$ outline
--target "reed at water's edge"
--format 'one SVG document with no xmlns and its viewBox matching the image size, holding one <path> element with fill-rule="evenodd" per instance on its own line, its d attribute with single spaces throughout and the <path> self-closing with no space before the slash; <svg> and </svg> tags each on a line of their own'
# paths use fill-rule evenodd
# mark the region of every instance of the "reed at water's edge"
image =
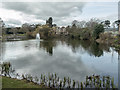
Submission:
<svg viewBox="0 0 120 90">
<path fill-rule="evenodd" d="M 4 62 L 0 64 L 1 68 L 1 73 L 0 75 L 3 76 L 9 77 L 11 78 L 15 78 L 28 81 L 29 82 L 31 82 L 38 85 L 42 85 L 50 88 L 116 88 L 114 81 L 114 78 L 109 76 L 104 76 L 96 75 L 86 76 L 86 78 L 85 82 L 82 82 L 73 80 L 69 77 L 65 77 L 62 79 L 59 77 L 57 73 L 48 73 L 48 76 L 47 76 L 43 74 L 40 75 L 40 77 L 29 75 L 31 74 L 20 74 L 16 73 L 14 69 L 13 69 L 11 64 L 9 63 L 11 62 Z"/>
</svg>

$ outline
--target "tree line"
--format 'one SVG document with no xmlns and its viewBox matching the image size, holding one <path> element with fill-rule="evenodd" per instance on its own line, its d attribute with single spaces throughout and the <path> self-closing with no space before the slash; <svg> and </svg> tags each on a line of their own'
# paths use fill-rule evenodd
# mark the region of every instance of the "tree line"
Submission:
<svg viewBox="0 0 120 90">
<path fill-rule="evenodd" d="M 68 35 L 69 37 L 74 39 L 74 38 L 86 40 L 89 39 L 98 39 L 100 35 L 100 33 L 104 32 L 104 30 L 109 28 L 111 23 L 110 20 L 108 20 L 102 21 L 98 19 L 93 18 L 88 21 L 79 21 L 75 20 L 71 23 L 72 24 L 65 27 L 65 32 L 69 32 L 68 33 L 67 37 Z M 29 38 L 35 38 L 36 33 L 40 33 L 40 35 L 44 38 L 48 38 L 56 36 L 56 31 L 58 27 L 56 24 L 53 24 L 53 18 L 51 17 L 50 16 L 48 20 L 46 20 L 46 24 L 45 25 L 39 24 L 31 24 L 33 25 L 26 23 L 24 23 L 21 27 L 7 28 L 6 28 L 4 23 L 2 19 L 0 17 L 0 27 L 2 27 L 2 33 L 5 34 L 24 34 Z M 113 27 L 118 26 L 119 29 L 120 20 L 116 20 L 113 24 L 112 23 Z"/>
</svg>

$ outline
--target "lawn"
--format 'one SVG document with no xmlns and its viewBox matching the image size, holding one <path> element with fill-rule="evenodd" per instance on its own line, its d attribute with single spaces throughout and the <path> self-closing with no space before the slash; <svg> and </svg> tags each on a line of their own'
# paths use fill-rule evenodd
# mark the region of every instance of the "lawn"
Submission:
<svg viewBox="0 0 120 90">
<path fill-rule="evenodd" d="M 7 77 L 2 77 L 2 88 L 45 88 L 45 86 L 39 85 L 37 85 L 31 82 L 25 81 L 27 80 L 22 80 L 14 79 Z"/>
</svg>

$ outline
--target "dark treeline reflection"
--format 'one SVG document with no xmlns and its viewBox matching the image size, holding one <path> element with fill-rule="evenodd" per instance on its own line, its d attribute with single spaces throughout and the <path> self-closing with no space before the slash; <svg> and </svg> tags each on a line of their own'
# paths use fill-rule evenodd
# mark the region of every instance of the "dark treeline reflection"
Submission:
<svg viewBox="0 0 120 90">
<path fill-rule="evenodd" d="M 48 40 L 46 41 L 41 41 L 40 44 L 40 48 L 44 48 L 42 49 L 46 50 L 47 53 L 48 51 L 49 55 L 52 55 L 53 53 L 53 47 L 57 46 L 56 45 L 56 41 L 52 40 Z"/>
<path fill-rule="evenodd" d="M 109 46 L 104 44 L 100 44 L 94 41 L 95 42 L 91 41 L 87 40 L 88 41 L 78 40 L 80 41 L 76 40 L 70 40 L 66 41 L 68 45 L 71 45 L 73 50 L 75 50 L 73 51 L 77 50 L 80 46 L 91 55 L 94 55 L 95 57 L 99 57 L 103 55 L 103 51 L 110 52 L 110 47 Z"/>
<path fill-rule="evenodd" d="M 99 57 L 102 56 L 104 51 L 106 52 L 110 52 L 110 46 L 106 44 L 100 44 L 94 41 L 84 40 L 86 41 L 81 40 L 69 39 L 59 40 L 51 39 L 53 40 L 49 40 L 41 41 L 40 44 L 40 48 L 43 48 L 47 53 L 48 51 L 49 55 L 53 55 L 53 47 L 56 47 L 59 43 L 57 42 L 61 42 L 63 44 L 67 44 L 65 45 L 70 46 L 73 52 L 76 53 L 76 51 L 80 48 L 84 49 L 84 51 L 85 51 L 90 55 L 92 56 L 93 54 L 95 57 Z"/>
</svg>

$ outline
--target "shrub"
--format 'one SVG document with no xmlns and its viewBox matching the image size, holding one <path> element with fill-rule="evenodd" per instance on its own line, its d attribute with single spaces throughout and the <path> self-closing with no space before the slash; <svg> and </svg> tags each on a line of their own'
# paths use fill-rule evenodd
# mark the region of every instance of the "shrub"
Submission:
<svg viewBox="0 0 120 90">
<path fill-rule="evenodd" d="M 93 35 L 95 39 L 98 39 L 99 37 L 100 33 L 104 32 L 104 26 L 101 24 L 97 24 L 94 28 Z"/>
</svg>

